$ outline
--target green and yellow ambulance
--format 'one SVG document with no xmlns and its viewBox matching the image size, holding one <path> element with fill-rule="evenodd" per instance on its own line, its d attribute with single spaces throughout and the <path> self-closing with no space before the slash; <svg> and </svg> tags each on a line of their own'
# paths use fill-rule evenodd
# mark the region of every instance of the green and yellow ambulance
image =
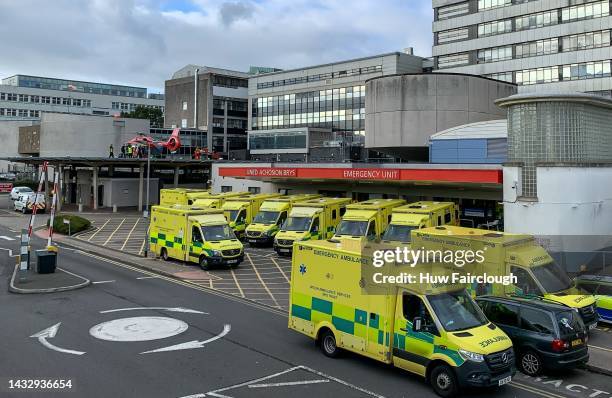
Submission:
<svg viewBox="0 0 612 398">
<path fill-rule="evenodd" d="M 405 200 L 399 199 L 371 199 L 369 200 L 352 204 L 347 206 L 347 210 L 336 230 L 334 238 L 347 237 L 345 238 L 362 239 L 372 241 L 380 238 L 384 232 L 392 217 L 392 209 L 406 204 Z"/>
<path fill-rule="evenodd" d="M 222 211 L 218 209 L 205 209 L 195 210 L 187 208 L 152 206 L 151 221 L 149 233 L 150 250 L 164 260 L 175 259 L 199 264 L 201 268 L 205 270 L 214 265 L 224 265 L 236 267 L 243 261 L 244 255 L 243 245 L 236 237 L 228 224 Z"/>
<path fill-rule="evenodd" d="M 206 196 L 193 200 L 191 205 L 195 208 L 214 208 L 218 209 L 222 207 L 226 200 L 231 198 L 242 197 L 250 194 L 247 192 L 226 192 L 222 193 L 218 193 L 214 194 L 211 193 Z"/>
<path fill-rule="evenodd" d="M 463 285 L 444 283 L 397 283 L 380 285 L 374 290 L 367 290 L 373 281 L 363 276 L 362 268 L 371 266 L 371 258 L 360 249 L 346 249 L 344 242 L 355 248 L 354 241 L 340 239 L 339 243 L 334 241 L 297 242 L 294 247 L 290 291 L 289 328 L 314 339 L 326 356 L 335 357 L 343 349 L 407 371 L 426 378 L 436 393 L 443 397 L 453 397 L 464 387 L 494 387 L 509 383 L 515 373 L 514 354 L 511 341 L 503 331 L 488 321 Z M 441 276 L 449 271 L 443 267 L 427 267 L 429 274 Z M 404 267 L 416 275 L 420 268 Z M 397 266 L 393 263 L 385 265 L 387 272 Z"/>
<path fill-rule="evenodd" d="M 336 226 L 340 223 L 342 215 L 345 213 L 347 205 L 351 203 L 351 198 L 319 198 L 308 200 L 295 204 L 289 214 L 287 219 L 275 237 L 273 246 L 278 255 L 291 255 L 294 242 L 299 241 L 308 240 L 327 239 L 332 237 L 335 231 Z"/>
<path fill-rule="evenodd" d="M 459 207 L 453 202 L 420 201 L 393 208 L 391 220 L 382 237 L 383 242 L 399 245 L 409 243 L 411 236 L 411 230 L 442 225 L 458 225 L 459 219 Z"/>
<path fill-rule="evenodd" d="M 268 199 L 263 202 L 257 214 L 253 219 L 251 223 L 246 229 L 246 240 L 252 245 L 267 245 L 272 244 L 276 235 L 282 226 L 294 204 L 312 199 L 318 198 L 322 195 L 312 194 L 297 194 Z"/>
<path fill-rule="evenodd" d="M 238 238 L 242 239 L 245 235 L 246 228 L 252 221 L 258 212 L 263 202 L 269 199 L 282 196 L 281 194 L 275 193 L 262 193 L 260 194 L 253 194 L 232 198 L 226 199 L 224 204 L 221 206 L 228 221 L 230 226 Z"/>
</svg>

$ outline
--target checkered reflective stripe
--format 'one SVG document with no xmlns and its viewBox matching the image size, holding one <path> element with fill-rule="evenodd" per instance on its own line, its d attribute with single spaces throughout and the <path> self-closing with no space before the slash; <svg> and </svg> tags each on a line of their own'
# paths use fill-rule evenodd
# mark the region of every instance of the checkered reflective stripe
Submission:
<svg viewBox="0 0 612 398">
<path fill-rule="evenodd" d="M 222 254 L 224 257 L 228 257 L 240 255 L 241 249 L 229 249 L 227 250 L 222 250 Z"/>
<path fill-rule="evenodd" d="M 390 333 L 384 331 L 385 319 L 380 315 L 372 312 L 369 317 L 366 311 L 356 308 L 295 292 L 292 295 L 291 315 L 298 318 L 315 323 L 323 321 L 327 321 L 333 324 L 336 329 L 342 332 L 359 337 L 378 344 L 389 344 Z"/>
<path fill-rule="evenodd" d="M 278 239 L 277 242 L 278 245 L 281 246 L 292 246 L 294 241 L 292 240 L 282 239 Z"/>
<path fill-rule="evenodd" d="M 179 248 L 184 249 L 183 244 L 183 239 L 180 237 L 178 237 L 159 232 L 151 232 L 150 243 L 159 245 L 164 247 L 173 248 Z"/>
</svg>

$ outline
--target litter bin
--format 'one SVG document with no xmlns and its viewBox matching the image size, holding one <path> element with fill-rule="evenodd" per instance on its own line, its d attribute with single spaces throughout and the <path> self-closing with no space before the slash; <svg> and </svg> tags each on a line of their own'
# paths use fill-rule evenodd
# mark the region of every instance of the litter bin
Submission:
<svg viewBox="0 0 612 398">
<path fill-rule="evenodd" d="M 57 257 L 57 253 L 52 251 L 44 250 L 36 250 L 37 263 L 36 268 L 37 273 L 41 274 L 45 274 L 54 273 L 56 268 Z"/>
</svg>

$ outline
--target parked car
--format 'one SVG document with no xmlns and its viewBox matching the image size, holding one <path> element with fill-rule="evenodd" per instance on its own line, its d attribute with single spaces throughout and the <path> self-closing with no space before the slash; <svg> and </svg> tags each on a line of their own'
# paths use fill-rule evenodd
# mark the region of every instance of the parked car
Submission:
<svg viewBox="0 0 612 398">
<path fill-rule="evenodd" d="M 16 174 L 12 173 L 0 173 L 0 179 L 5 180 L 11 181 L 15 181 L 16 179 Z"/>
<path fill-rule="evenodd" d="M 530 376 L 540 375 L 544 370 L 569 369 L 582 365 L 588 361 L 589 356 L 587 344 L 588 338 L 588 332 L 578 312 L 567 307 L 537 299 L 532 300 L 506 297 L 482 296 L 476 299 L 483 310 L 488 319 L 502 329 L 511 339 L 515 348 L 517 366 L 522 372 Z"/>
<path fill-rule="evenodd" d="M 23 186 L 19 186 L 17 187 L 13 187 L 11 191 L 9 196 L 11 200 L 15 201 L 19 198 L 20 194 L 25 193 L 32 193 L 33 191 L 31 188 Z"/>
<path fill-rule="evenodd" d="M 596 296 L 596 301 L 597 311 L 601 321 L 612 323 L 612 276 L 594 275 L 581 275 L 576 278 L 576 283 L 577 287 L 581 288 Z"/>
<path fill-rule="evenodd" d="M 46 205 L 45 200 L 45 196 L 42 194 L 37 195 L 36 193 L 32 192 L 27 192 L 19 195 L 18 199 L 14 201 L 14 210 L 19 211 L 23 213 L 32 212 L 35 200 L 36 200 L 37 213 L 41 213 L 45 212 Z"/>
</svg>

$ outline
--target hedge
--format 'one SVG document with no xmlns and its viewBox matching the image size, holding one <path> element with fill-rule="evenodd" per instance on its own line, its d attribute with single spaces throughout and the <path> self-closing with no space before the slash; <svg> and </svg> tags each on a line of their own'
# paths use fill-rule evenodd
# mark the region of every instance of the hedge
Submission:
<svg viewBox="0 0 612 398">
<path fill-rule="evenodd" d="M 58 233 L 67 235 L 69 231 L 68 224 L 63 223 L 65 219 L 70 219 L 70 234 L 74 234 L 82 231 L 87 229 L 91 226 L 91 222 L 88 220 L 79 216 L 74 215 L 62 214 L 56 214 L 54 220 L 53 227 L 54 231 Z M 47 226 L 49 222 L 48 220 Z"/>
</svg>

